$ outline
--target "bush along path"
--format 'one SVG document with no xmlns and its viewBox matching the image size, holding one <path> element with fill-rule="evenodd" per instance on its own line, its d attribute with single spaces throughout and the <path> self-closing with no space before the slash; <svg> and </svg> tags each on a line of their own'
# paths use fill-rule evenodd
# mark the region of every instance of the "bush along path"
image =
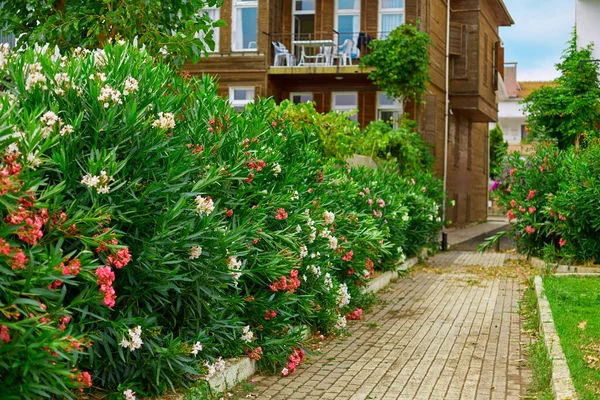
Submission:
<svg viewBox="0 0 600 400">
<path fill-rule="evenodd" d="M 0 217 L 0 398 L 18 399 L 48 396 L 74 398 L 81 391 L 99 392 L 115 399 L 158 394 L 222 370 L 226 358 L 246 355 L 258 361 L 262 371 L 289 376 L 302 361 L 301 333 L 292 328 L 306 324 L 326 334 L 345 331 L 347 317 L 372 300 L 360 290 L 377 270 L 386 270 L 435 240 L 440 226 L 438 211 L 442 198 L 441 183 L 427 172 L 404 177 L 382 170 L 345 170 L 324 156 L 321 137 L 309 123 L 294 123 L 294 110 L 281 111 L 271 100 L 262 100 L 238 114 L 217 93 L 217 87 L 211 80 L 186 78 L 138 48 L 122 43 L 92 52 L 80 48 L 62 58 L 31 50 L 14 54 L 3 48 L 0 58 L 4 89 L 0 94 Z"/>
</svg>

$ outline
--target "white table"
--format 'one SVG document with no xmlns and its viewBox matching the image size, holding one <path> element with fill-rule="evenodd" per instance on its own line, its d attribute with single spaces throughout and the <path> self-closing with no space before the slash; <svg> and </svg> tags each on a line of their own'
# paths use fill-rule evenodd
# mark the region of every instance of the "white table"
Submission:
<svg viewBox="0 0 600 400">
<path fill-rule="evenodd" d="M 292 42 L 294 46 L 301 46 L 301 56 L 299 61 L 298 66 L 311 65 L 332 65 L 332 51 L 336 43 L 332 40 L 296 40 Z M 306 54 L 305 48 L 318 48 L 320 47 L 328 48 L 331 50 L 317 55 L 310 56 Z M 323 63 L 317 63 L 318 58 L 322 58 L 326 61 Z M 316 62 L 307 62 L 307 59 L 314 59 Z"/>
</svg>

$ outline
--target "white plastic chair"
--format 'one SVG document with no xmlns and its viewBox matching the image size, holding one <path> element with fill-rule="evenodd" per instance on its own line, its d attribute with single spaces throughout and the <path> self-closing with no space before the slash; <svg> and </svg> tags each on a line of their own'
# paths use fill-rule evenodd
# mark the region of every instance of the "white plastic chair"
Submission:
<svg viewBox="0 0 600 400">
<path fill-rule="evenodd" d="M 340 60 L 338 65 L 343 65 L 345 66 L 349 64 L 352 65 L 352 51 L 354 46 L 354 42 L 350 39 L 346 39 L 343 44 L 339 47 L 339 51 L 332 55 L 334 59 L 336 58 Z"/>
<path fill-rule="evenodd" d="M 289 53 L 285 47 L 285 46 L 277 42 L 272 42 L 273 47 L 275 51 L 274 59 L 274 63 L 273 66 L 282 66 L 283 64 L 283 60 L 284 60 L 288 61 L 288 57 Z"/>
</svg>

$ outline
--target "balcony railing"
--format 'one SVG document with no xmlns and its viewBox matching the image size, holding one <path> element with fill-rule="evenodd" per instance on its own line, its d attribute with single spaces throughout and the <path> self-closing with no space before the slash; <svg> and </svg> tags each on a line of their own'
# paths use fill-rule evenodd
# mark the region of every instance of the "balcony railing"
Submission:
<svg viewBox="0 0 600 400">
<path fill-rule="evenodd" d="M 360 32 L 344 32 L 332 31 L 324 33 L 320 32 L 307 34 L 268 34 L 271 43 L 269 57 L 271 67 L 320 67 L 343 66 L 358 66 L 361 57 L 371 52 L 368 45 L 371 41 L 385 36 L 385 34 Z"/>
</svg>

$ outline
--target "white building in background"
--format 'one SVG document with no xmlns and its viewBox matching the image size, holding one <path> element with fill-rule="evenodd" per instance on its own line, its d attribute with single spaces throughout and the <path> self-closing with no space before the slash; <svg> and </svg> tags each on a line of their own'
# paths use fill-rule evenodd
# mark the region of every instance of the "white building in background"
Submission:
<svg viewBox="0 0 600 400">
<path fill-rule="evenodd" d="M 600 0 L 576 0 L 576 26 L 578 37 L 578 44 L 581 46 L 585 46 L 590 43 L 594 43 L 595 44 L 593 53 L 594 59 L 600 59 Z"/>
<path fill-rule="evenodd" d="M 504 83 L 506 91 L 502 96 L 499 96 L 498 109 L 498 123 L 490 123 L 490 130 L 498 124 L 503 131 L 504 139 L 509 145 L 509 152 L 518 151 L 526 151 L 528 147 L 522 143 L 528 133 L 528 129 L 526 121 L 526 115 L 523 110 L 523 105 L 519 103 L 534 90 L 540 88 L 546 84 L 551 84 L 551 82 L 535 81 L 537 82 L 518 82 L 517 77 L 517 63 L 506 63 L 504 67 Z"/>
</svg>

